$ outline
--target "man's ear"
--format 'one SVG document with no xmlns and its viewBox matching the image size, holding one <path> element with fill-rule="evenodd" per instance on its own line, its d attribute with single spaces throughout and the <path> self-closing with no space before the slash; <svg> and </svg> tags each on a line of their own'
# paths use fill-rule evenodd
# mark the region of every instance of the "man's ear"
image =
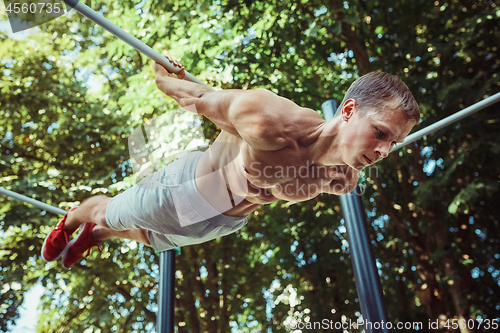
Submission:
<svg viewBox="0 0 500 333">
<path fill-rule="evenodd" d="M 347 121 L 352 117 L 356 110 L 356 101 L 353 99 L 348 99 L 344 104 L 341 110 L 341 116 L 344 121 Z"/>
</svg>

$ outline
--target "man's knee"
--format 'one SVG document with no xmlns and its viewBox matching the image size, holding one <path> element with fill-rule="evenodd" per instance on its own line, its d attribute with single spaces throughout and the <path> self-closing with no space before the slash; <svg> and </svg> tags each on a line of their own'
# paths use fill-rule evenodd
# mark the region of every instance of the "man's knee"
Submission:
<svg viewBox="0 0 500 333">
<path fill-rule="evenodd" d="M 141 234 L 142 238 L 142 243 L 144 243 L 146 245 L 151 247 L 151 244 L 149 238 L 148 233 L 146 229 L 140 229 Z"/>
</svg>

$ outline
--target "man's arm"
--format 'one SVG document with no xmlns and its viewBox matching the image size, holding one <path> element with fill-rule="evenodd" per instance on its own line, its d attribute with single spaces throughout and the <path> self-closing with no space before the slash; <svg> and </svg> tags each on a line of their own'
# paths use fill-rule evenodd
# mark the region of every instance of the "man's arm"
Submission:
<svg viewBox="0 0 500 333">
<path fill-rule="evenodd" d="M 245 140 L 251 147 L 264 150 L 277 150 L 288 146 L 304 126 L 312 128 L 318 126 L 324 121 L 321 116 L 312 110 L 300 107 L 291 101 L 264 89 L 248 90 L 233 90 L 213 91 L 201 85 L 176 78 L 173 74 L 168 73 L 162 66 L 155 64 L 155 80 L 159 90 L 172 97 L 182 106 L 195 105 L 197 112 L 202 114 L 211 120 L 222 129 Z"/>
</svg>

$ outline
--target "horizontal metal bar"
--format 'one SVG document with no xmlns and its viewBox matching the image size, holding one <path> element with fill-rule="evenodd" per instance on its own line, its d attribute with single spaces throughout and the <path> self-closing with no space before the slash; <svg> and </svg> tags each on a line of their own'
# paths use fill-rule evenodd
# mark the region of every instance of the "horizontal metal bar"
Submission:
<svg viewBox="0 0 500 333">
<path fill-rule="evenodd" d="M 108 31 L 151 59 L 165 67 L 170 72 L 178 74 L 180 69 L 172 64 L 167 58 L 156 51 L 111 22 L 84 4 L 77 0 L 63 0 L 67 5 L 73 8 L 83 15 L 90 19 Z M 187 71 L 185 71 L 186 74 L 184 79 L 196 83 L 203 85 L 213 90 L 213 88 L 207 85 Z"/>
<path fill-rule="evenodd" d="M 17 200 L 26 202 L 33 205 L 55 214 L 65 215 L 66 211 L 57 207 L 52 206 L 39 201 L 20 194 L 11 191 L 0 187 L 0 194 L 3 194 L 11 197 Z"/>
<path fill-rule="evenodd" d="M 406 137 L 403 143 L 395 145 L 391 151 L 393 151 L 403 147 L 417 140 L 418 140 L 424 136 L 443 128 L 459 120 L 483 109 L 487 107 L 500 101 L 500 92 L 494 95 L 487 98 L 468 107 L 449 116 L 410 135 Z"/>
</svg>

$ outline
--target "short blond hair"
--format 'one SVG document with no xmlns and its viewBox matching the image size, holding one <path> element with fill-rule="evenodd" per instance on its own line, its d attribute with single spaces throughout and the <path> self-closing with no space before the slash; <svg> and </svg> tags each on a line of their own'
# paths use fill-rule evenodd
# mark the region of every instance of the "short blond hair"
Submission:
<svg viewBox="0 0 500 333">
<path fill-rule="evenodd" d="M 362 76 L 353 83 L 348 90 L 338 110 L 337 115 L 340 114 L 340 110 L 346 101 L 353 98 L 362 112 L 372 111 L 379 112 L 387 108 L 392 111 L 397 110 L 402 111 L 406 119 L 415 121 L 417 124 L 420 119 L 420 113 L 418 105 L 414 97 L 405 83 L 395 76 L 384 72 L 372 72 Z"/>
</svg>

